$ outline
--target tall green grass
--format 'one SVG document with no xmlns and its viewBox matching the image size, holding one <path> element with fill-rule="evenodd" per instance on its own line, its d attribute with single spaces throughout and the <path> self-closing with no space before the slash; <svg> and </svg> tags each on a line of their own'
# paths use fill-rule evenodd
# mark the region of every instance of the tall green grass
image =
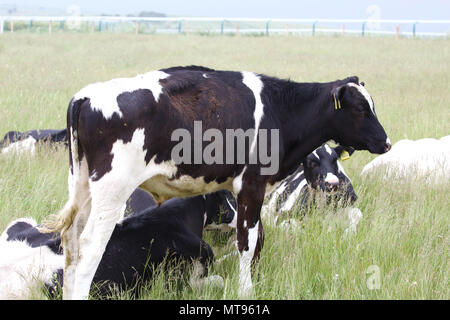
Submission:
<svg viewBox="0 0 450 320">
<path fill-rule="evenodd" d="M 410 39 L 335 37 L 247 37 L 111 34 L 7 34 L 0 35 L 0 135 L 12 130 L 64 127 L 67 105 L 72 95 L 86 84 L 118 77 L 130 76 L 163 67 L 196 64 L 222 69 L 254 71 L 297 81 L 329 81 L 357 74 L 374 99 L 376 111 L 393 143 L 401 139 L 438 138 L 450 133 L 450 43 L 448 39 Z M 356 235 L 344 236 L 346 218 L 343 213 L 330 213 L 326 208 L 320 207 L 310 212 L 302 222 L 299 230 L 284 230 L 277 226 L 265 225 L 266 238 L 260 261 L 255 270 L 255 299 L 450 299 L 449 252 L 450 182 L 433 186 L 420 179 L 384 181 L 376 177 L 363 178 L 359 175 L 363 166 L 376 156 L 366 152 L 356 152 L 344 165 L 359 197 L 356 205 L 364 214 Z M 38 221 L 62 208 L 67 198 L 68 155 L 64 148 L 55 148 L 44 145 L 40 147 L 35 156 L 0 156 L 0 231 L 14 218 L 32 216 Z M 214 288 L 194 289 L 187 285 L 179 287 L 167 282 L 167 273 L 160 272 L 150 286 L 143 286 L 141 299 L 237 299 L 238 268 L 237 257 L 233 256 L 214 266 L 209 273 L 224 276 L 226 286 L 222 289 Z M 204 235 L 219 257 L 235 249 L 227 244 L 227 237 L 209 232 Z M 129 299 L 132 295 L 127 290 L 114 296 L 119 299 Z M 375 289 L 369 283 L 374 276 L 380 276 Z M 36 299 L 45 297 L 36 293 Z"/>
</svg>

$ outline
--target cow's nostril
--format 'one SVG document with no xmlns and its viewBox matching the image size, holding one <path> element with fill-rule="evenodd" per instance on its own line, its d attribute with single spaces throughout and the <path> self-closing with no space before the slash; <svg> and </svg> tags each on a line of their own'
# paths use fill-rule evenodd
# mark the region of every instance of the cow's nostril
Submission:
<svg viewBox="0 0 450 320">
<path fill-rule="evenodd" d="M 389 143 L 385 143 L 384 151 L 387 152 L 391 149 L 391 144 Z"/>
<path fill-rule="evenodd" d="M 338 183 L 332 183 L 326 182 L 325 185 L 327 191 L 332 191 L 337 189 L 338 185 Z"/>
</svg>

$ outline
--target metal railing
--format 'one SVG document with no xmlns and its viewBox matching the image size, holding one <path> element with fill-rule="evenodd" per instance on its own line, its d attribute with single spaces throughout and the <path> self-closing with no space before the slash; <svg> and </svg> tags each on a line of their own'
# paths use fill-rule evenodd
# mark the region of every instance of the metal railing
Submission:
<svg viewBox="0 0 450 320">
<path fill-rule="evenodd" d="M 425 36 L 440 37 L 450 35 L 450 20 L 384 20 L 362 19 L 282 19 L 195 17 L 136 17 L 114 16 L 0 16 L 0 33 L 9 32 L 40 30 L 51 33 L 57 31 L 77 30 L 83 32 L 106 32 L 165 33 L 177 33 L 182 34 L 197 33 L 220 34 L 257 34 L 261 35 L 282 34 L 310 34 L 314 36 L 318 33 L 331 34 L 358 34 L 362 36 L 373 34 L 377 35 Z M 435 26 L 440 26 L 439 32 Z"/>
</svg>

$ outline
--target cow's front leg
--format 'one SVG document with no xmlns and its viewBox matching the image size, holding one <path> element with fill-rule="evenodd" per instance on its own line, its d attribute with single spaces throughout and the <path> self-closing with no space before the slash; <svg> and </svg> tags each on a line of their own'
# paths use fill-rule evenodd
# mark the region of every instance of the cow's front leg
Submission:
<svg viewBox="0 0 450 320">
<path fill-rule="evenodd" d="M 239 255 L 239 264 L 240 268 L 239 281 L 239 289 L 238 293 L 240 298 L 249 298 L 253 293 L 252 286 L 251 267 L 253 262 L 259 258 L 259 254 L 262 248 L 264 239 L 264 235 L 262 223 L 260 217 L 260 212 L 264 198 L 265 186 L 258 178 L 245 177 L 242 181 L 240 190 L 236 190 L 237 196 L 238 213 L 237 222 L 237 247 Z"/>
</svg>

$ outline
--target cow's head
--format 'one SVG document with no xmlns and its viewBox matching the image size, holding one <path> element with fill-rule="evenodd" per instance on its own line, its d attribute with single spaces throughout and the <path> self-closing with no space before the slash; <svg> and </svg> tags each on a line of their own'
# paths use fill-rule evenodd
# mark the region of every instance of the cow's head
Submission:
<svg viewBox="0 0 450 320">
<path fill-rule="evenodd" d="M 332 89 L 330 93 L 330 100 L 332 107 L 332 112 L 331 121 L 333 132 L 333 139 L 340 144 L 360 150 L 367 150 L 372 153 L 382 154 L 390 150 L 391 146 L 390 141 L 386 134 L 384 129 L 378 120 L 375 111 L 373 99 L 365 88 L 363 82 L 359 83 L 357 77 L 351 77 L 342 81 L 338 81 Z"/>
<path fill-rule="evenodd" d="M 343 197 L 345 201 L 352 203 L 357 200 L 357 198 L 350 180 L 346 175 L 338 160 L 347 158 L 354 152 L 354 148 L 339 146 L 332 148 L 326 144 L 315 150 L 307 156 L 304 162 L 304 175 L 309 185 L 314 189 L 319 189 L 326 193 L 328 196 L 333 197 L 335 196 L 339 198 Z"/>
<path fill-rule="evenodd" d="M 217 192 L 212 193 L 205 196 L 206 202 L 206 216 L 205 229 L 219 229 L 223 231 L 228 231 L 235 227 L 235 219 L 237 218 L 236 211 L 236 201 L 232 193 L 226 190 L 222 190 Z"/>
</svg>

